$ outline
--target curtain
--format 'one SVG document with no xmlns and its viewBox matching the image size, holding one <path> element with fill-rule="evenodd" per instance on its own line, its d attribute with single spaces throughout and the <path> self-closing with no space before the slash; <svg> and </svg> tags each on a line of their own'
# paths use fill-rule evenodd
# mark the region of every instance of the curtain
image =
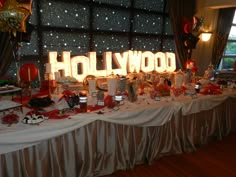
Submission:
<svg viewBox="0 0 236 177">
<path fill-rule="evenodd" d="M 185 68 L 184 67 L 184 65 L 189 56 L 187 50 L 184 45 L 184 41 L 183 22 L 183 17 L 192 18 L 195 12 L 195 9 L 196 5 L 195 0 L 190 0 L 192 1 L 186 0 L 168 0 L 169 5 L 170 21 L 171 19 L 172 29 L 175 37 L 176 53 L 176 57 L 181 69 Z"/>
<path fill-rule="evenodd" d="M 218 18 L 217 27 L 215 34 L 213 35 L 214 39 L 212 58 L 212 63 L 214 66 L 218 66 L 220 62 L 222 56 L 227 43 L 228 38 L 231 27 L 231 26 L 235 11 L 235 8 L 226 8 L 224 9 L 220 9 Z"/>
<path fill-rule="evenodd" d="M 0 32 L 0 77 L 4 75 L 8 69 L 11 63 L 14 58 L 14 52 L 16 48 L 17 43 L 16 39 L 12 37 L 10 33 L 6 32 Z"/>
</svg>

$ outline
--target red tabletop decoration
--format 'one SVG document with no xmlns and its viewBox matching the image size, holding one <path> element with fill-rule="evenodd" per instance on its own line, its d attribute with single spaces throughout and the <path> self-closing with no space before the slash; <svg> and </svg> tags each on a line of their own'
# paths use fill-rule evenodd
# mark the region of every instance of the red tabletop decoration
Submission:
<svg viewBox="0 0 236 177">
<path fill-rule="evenodd" d="M 25 82 L 34 80 L 37 77 L 38 73 L 38 69 L 34 64 L 30 63 L 28 64 L 23 64 L 20 69 L 19 73 L 20 77 L 21 80 L 25 81 Z"/>
<path fill-rule="evenodd" d="M 18 115 L 14 114 L 9 114 L 3 117 L 2 118 L 2 123 L 5 124 L 9 124 L 18 123 L 19 117 Z"/>
<path fill-rule="evenodd" d="M 55 91 L 56 87 L 56 81 L 54 80 L 49 80 L 51 81 L 45 80 L 43 81 L 41 81 L 40 88 L 40 92 L 45 92 L 45 91 L 49 92 L 49 85 L 50 87 L 50 91 L 53 92 Z"/>
<path fill-rule="evenodd" d="M 213 95 L 222 94 L 222 91 L 220 90 L 220 86 L 216 84 L 210 83 L 208 85 L 204 86 L 201 92 L 199 93 L 206 95 Z"/>
<path fill-rule="evenodd" d="M 185 64 L 185 68 L 190 70 L 194 73 L 196 73 L 198 69 L 196 65 L 196 62 L 194 60 L 190 59 L 188 59 Z"/>
<path fill-rule="evenodd" d="M 173 94 L 176 98 L 177 97 L 184 94 L 184 93 L 187 89 L 187 88 L 183 86 L 179 88 L 172 87 L 171 89 L 173 90 Z"/>
<path fill-rule="evenodd" d="M 113 100 L 112 96 L 108 95 L 107 95 L 104 100 L 105 107 L 106 106 L 109 108 L 114 108 L 116 106 L 116 102 Z"/>
</svg>

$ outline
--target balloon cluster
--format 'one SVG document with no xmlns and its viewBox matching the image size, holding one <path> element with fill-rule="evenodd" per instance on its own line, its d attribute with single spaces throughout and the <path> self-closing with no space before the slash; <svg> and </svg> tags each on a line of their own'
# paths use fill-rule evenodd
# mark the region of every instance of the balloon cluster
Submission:
<svg viewBox="0 0 236 177">
<path fill-rule="evenodd" d="M 16 32 L 26 32 L 26 23 L 29 18 L 29 17 L 32 12 L 32 0 L 0 0 L 0 30 L 3 32 L 12 32 L 15 36 L 16 34 Z"/>
<path fill-rule="evenodd" d="M 194 16 L 193 16 L 191 20 L 190 20 L 185 17 L 183 19 L 183 24 L 184 40 L 184 44 L 186 48 L 191 50 L 192 49 L 196 48 L 196 45 L 199 39 L 200 31 L 200 29 L 203 24 L 203 18 L 199 19 L 198 17 Z"/>
</svg>

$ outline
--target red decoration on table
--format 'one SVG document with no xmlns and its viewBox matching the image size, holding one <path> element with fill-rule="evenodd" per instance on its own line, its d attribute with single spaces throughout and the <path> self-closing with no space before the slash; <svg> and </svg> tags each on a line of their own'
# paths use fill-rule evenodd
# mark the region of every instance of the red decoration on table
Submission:
<svg viewBox="0 0 236 177">
<path fill-rule="evenodd" d="M 160 97 L 161 96 L 159 92 L 156 90 L 154 89 L 150 91 L 150 97 L 153 99 L 157 98 L 155 97 Z"/>
<path fill-rule="evenodd" d="M 174 96 L 177 97 L 183 94 L 184 94 L 184 93 L 187 89 L 187 88 L 183 86 L 179 88 L 172 87 L 171 90 L 172 88 L 173 92 Z"/>
<path fill-rule="evenodd" d="M 222 91 L 220 90 L 220 86 L 216 84 L 210 83 L 209 84 L 203 87 L 201 92 L 199 93 L 206 95 L 211 95 L 222 94 Z"/>
<path fill-rule="evenodd" d="M 196 62 L 194 60 L 190 59 L 188 59 L 185 63 L 185 68 L 190 70 L 194 73 L 196 73 L 198 69 L 196 65 Z"/>
<path fill-rule="evenodd" d="M 75 95 L 72 91 L 68 90 L 64 90 L 62 93 L 62 95 L 59 100 L 60 102 L 63 98 L 67 101 L 68 101 L 69 97 L 73 97 Z"/>
<path fill-rule="evenodd" d="M 53 92 L 55 91 L 56 87 L 56 81 L 54 80 L 49 80 L 51 81 L 45 80 L 43 81 L 41 81 L 40 88 L 40 92 L 44 92 L 45 91 L 49 92 L 49 85 L 50 87 L 50 91 Z"/>
<path fill-rule="evenodd" d="M 143 95 L 144 94 L 144 90 L 147 85 L 145 81 L 141 80 L 143 81 L 140 81 L 140 86 L 139 84 L 140 90 L 139 95 Z"/>
<path fill-rule="evenodd" d="M 64 90 L 62 93 L 63 95 L 72 96 L 75 94 L 71 91 L 69 90 Z"/>
<path fill-rule="evenodd" d="M 164 81 L 164 83 L 159 85 L 154 86 L 153 89 L 155 91 L 151 92 L 151 98 L 155 98 L 157 96 L 169 96 L 170 94 L 170 86 L 169 86 L 167 81 Z"/>
<path fill-rule="evenodd" d="M 104 100 L 104 105 L 108 107 L 109 108 L 114 108 L 116 105 L 117 104 L 115 100 L 113 100 L 112 96 L 108 95 L 107 95 Z"/>
<path fill-rule="evenodd" d="M 2 123 L 5 124 L 9 124 L 18 123 L 19 117 L 18 115 L 14 114 L 9 114 L 3 117 L 2 118 Z"/>
<path fill-rule="evenodd" d="M 33 63 L 29 63 L 27 64 L 23 64 L 20 69 L 19 73 L 20 77 L 20 79 L 26 82 L 34 80 L 37 77 L 38 73 L 38 69 Z"/>
</svg>

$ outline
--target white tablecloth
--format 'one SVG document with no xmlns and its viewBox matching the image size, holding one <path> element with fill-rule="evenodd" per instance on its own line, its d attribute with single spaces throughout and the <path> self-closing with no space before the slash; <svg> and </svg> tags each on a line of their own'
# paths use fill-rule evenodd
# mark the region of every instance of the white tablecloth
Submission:
<svg viewBox="0 0 236 177">
<path fill-rule="evenodd" d="M 132 103 L 127 101 L 122 105 L 118 111 L 106 108 L 102 109 L 103 114 L 97 114 L 97 111 L 88 113 L 82 113 L 72 116 L 69 118 L 57 120 L 51 119 L 45 121 L 38 125 L 28 125 L 21 122 L 8 126 L 4 124 L 0 124 L 0 154 L 11 152 L 38 144 L 42 141 L 67 133 L 97 120 L 100 120 L 118 124 L 131 125 L 143 127 L 158 126 L 162 126 L 174 117 L 181 112 L 182 115 L 188 115 L 206 110 L 212 109 L 230 97 L 236 97 L 236 91 L 228 90 L 220 95 L 198 95 L 198 98 L 193 99 L 189 96 L 185 96 L 174 99 L 169 97 L 163 98 L 159 101 L 155 101 L 146 96 L 140 96 L 137 102 Z M 28 111 L 25 107 L 24 112 Z"/>
</svg>

